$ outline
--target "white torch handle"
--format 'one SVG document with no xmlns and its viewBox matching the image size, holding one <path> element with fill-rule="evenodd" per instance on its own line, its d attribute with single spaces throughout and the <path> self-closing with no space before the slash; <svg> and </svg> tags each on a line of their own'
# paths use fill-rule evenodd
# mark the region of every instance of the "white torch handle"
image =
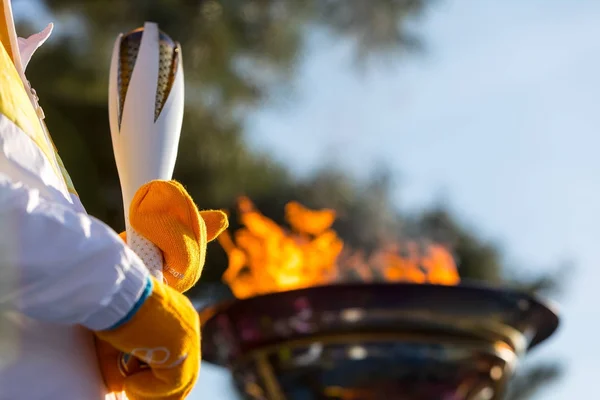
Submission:
<svg viewBox="0 0 600 400">
<path fill-rule="evenodd" d="M 128 222 L 126 228 L 127 242 L 129 246 L 140 258 L 153 276 L 159 280 L 164 282 L 163 269 L 163 255 L 159 248 L 132 228 Z"/>
</svg>

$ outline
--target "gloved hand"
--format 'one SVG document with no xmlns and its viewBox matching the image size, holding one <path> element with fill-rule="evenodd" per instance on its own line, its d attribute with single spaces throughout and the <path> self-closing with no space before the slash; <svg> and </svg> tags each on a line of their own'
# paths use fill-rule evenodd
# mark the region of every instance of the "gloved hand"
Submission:
<svg viewBox="0 0 600 400">
<path fill-rule="evenodd" d="M 207 243 L 217 237 L 228 225 L 227 215 L 220 211 L 199 211 L 191 198 L 182 185 L 174 181 L 153 181 L 140 188 L 134 197 L 130 210 L 130 223 L 135 230 L 153 243 L 162 251 L 165 261 L 164 275 L 169 286 L 182 293 L 192 287 L 200 277 L 205 258 Z M 110 392 L 121 392 L 125 387 L 125 375 L 121 363 L 121 351 L 96 337 L 96 349 L 101 371 L 106 385 Z M 124 231 L 120 236 L 126 241 L 126 235 Z M 131 363 L 127 366 L 131 368 Z"/>
<path fill-rule="evenodd" d="M 185 292 L 195 284 L 200 277 L 205 260 L 207 243 L 213 240 L 228 227 L 228 219 L 224 212 L 216 210 L 199 211 L 194 202 L 183 186 L 175 181 L 163 181 L 158 180 L 147 183 L 136 192 L 130 207 L 129 217 L 132 228 L 147 239 L 161 250 L 164 256 L 165 264 L 163 273 L 169 285 L 181 293 Z M 126 241 L 126 235 L 124 231 L 120 236 Z"/>
<path fill-rule="evenodd" d="M 118 353 L 122 352 L 130 354 L 143 361 L 148 366 L 126 377 L 121 376 L 120 383 L 129 400 L 159 399 L 164 400 L 180 400 L 185 398 L 193 388 L 198 376 L 200 365 L 200 329 L 199 318 L 195 309 L 187 298 L 165 284 L 151 277 L 147 289 L 140 302 L 125 319 L 110 329 L 96 332 L 97 338 L 109 345 Z"/>
</svg>

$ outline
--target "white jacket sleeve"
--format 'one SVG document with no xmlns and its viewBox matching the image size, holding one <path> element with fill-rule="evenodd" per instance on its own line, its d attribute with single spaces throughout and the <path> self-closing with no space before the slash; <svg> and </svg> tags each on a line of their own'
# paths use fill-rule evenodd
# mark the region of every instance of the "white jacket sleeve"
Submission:
<svg viewBox="0 0 600 400">
<path fill-rule="evenodd" d="M 125 244 L 115 232 L 102 222 L 86 214 L 75 212 L 70 204 L 45 200 L 38 191 L 14 182 L 0 173 L 0 308 L 18 311 L 32 318 L 50 322 L 68 324 L 80 324 L 94 330 L 102 330 L 110 327 L 127 316 L 141 297 L 149 282 L 149 275 L 141 260 Z"/>
</svg>

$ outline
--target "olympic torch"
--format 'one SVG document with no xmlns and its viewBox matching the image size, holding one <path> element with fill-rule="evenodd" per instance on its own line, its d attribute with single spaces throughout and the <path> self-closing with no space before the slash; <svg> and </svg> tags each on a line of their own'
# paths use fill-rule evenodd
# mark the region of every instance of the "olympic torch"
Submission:
<svg viewBox="0 0 600 400">
<path fill-rule="evenodd" d="M 180 45 L 159 29 L 156 23 L 146 22 L 143 27 L 119 36 L 115 42 L 111 61 L 109 87 L 109 117 L 113 149 L 122 192 L 127 239 L 128 244 L 142 260 L 153 276 L 163 281 L 163 255 L 156 246 L 132 228 L 129 219 L 129 208 L 134 195 L 141 186 L 153 180 L 172 180 L 182 124 L 184 105 L 184 80 Z M 121 372 L 125 375 L 138 365 L 129 355 L 123 354 L 120 361 Z"/>
<path fill-rule="evenodd" d="M 184 103 L 184 79 L 180 45 L 160 30 L 156 23 L 146 22 L 143 27 L 118 37 L 114 45 L 110 70 L 109 95 L 109 115 L 113 149 L 122 191 L 128 245 L 137 253 L 154 276 L 163 279 L 163 257 L 159 249 L 133 229 L 129 221 L 129 207 L 136 191 L 143 185 L 153 180 L 168 180 L 172 179 L 177 153 L 183 117 Z"/>
</svg>

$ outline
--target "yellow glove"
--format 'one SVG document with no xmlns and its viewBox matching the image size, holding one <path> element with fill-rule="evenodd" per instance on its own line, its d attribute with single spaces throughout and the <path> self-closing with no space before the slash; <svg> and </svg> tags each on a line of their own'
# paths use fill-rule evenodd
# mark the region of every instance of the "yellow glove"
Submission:
<svg viewBox="0 0 600 400">
<path fill-rule="evenodd" d="M 144 185 L 136 192 L 130 208 L 129 217 L 132 228 L 147 239 L 161 250 L 165 259 L 164 274 L 169 286 L 183 293 L 196 284 L 200 277 L 205 260 L 207 243 L 213 240 L 228 227 L 228 219 L 224 212 L 215 210 L 199 211 L 192 199 L 183 186 L 175 181 L 161 181 L 157 180 Z M 124 232 L 121 236 L 126 239 Z"/>
<path fill-rule="evenodd" d="M 159 399 L 164 400 L 180 400 L 185 398 L 193 388 L 198 376 L 200 365 L 200 329 L 199 318 L 196 311 L 189 300 L 183 295 L 154 278 L 150 278 L 148 288 L 149 297 L 144 296 L 141 303 L 134 314 L 113 329 L 95 332 L 97 337 L 118 351 L 130 354 L 146 363 L 147 368 L 139 370 L 122 379 L 122 387 L 129 400 Z"/>
<path fill-rule="evenodd" d="M 199 211 L 191 198 L 182 185 L 174 181 L 153 181 L 140 188 L 134 197 L 130 210 L 130 222 L 135 230 L 153 243 L 162 251 L 165 261 L 164 275 L 169 285 L 182 294 L 195 284 L 200 277 L 205 258 L 207 243 L 217 237 L 228 225 L 227 215 L 220 211 Z M 124 387 L 125 374 L 120 366 L 121 352 L 109 344 L 97 338 L 96 349 L 101 371 L 106 385 L 110 392 L 122 392 Z M 126 241 L 126 235 L 124 231 L 120 236 Z"/>
</svg>

